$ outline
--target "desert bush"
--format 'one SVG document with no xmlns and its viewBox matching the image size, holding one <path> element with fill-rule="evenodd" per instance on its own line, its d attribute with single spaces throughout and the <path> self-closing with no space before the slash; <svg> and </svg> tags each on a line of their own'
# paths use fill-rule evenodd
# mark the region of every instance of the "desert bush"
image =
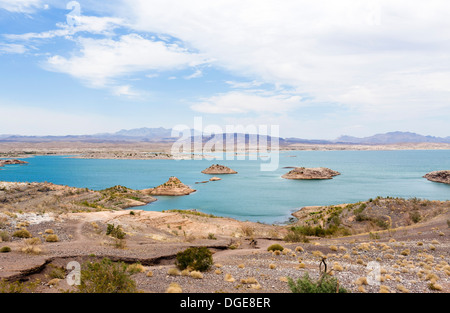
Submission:
<svg viewBox="0 0 450 313">
<path fill-rule="evenodd" d="M 78 292 L 83 293 L 133 293 L 137 292 L 136 284 L 130 277 L 131 273 L 127 272 L 127 265 L 122 262 L 114 262 L 107 258 L 105 258 L 99 262 L 87 262 L 82 265 L 81 274 L 81 284 L 77 286 Z"/>
<path fill-rule="evenodd" d="M 316 281 L 314 281 L 310 278 L 308 273 L 306 272 L 303 277 L 300 278 L 295 282 L 292 278 L 288 277 L 288 284 L 290 288 L 293 293 L 347 293 L 347 290 L 339 285 L 337 279 L 327 274 L 325 274 L 320 278 Z"/>
<path fill-rule="evenodd" d="M 135 263 L 128 266 L 127 271 L 132 274 L 139 273 L 141 273 L 145 271 L 145 267 L 140 263 Z"/>
<path fill-rule="evenodd" d="M 30 232 L 26 229 L 21 229 L 16 231 L 15 231 L 12 236 L 14 237 L 21 238 L 31 238 L 32 236 Z"/>
<path fill-rule="evenodd" d="M 266 249 L 269 251 L 281 251 L 285 249 L 279 244 L 273 244 Z"/>
<path fill-rule="evenodd" d="M 418 223 L 421 219 L 421 213 L 420 215 L 419 211 L 416 210 L 410 213 L 410 218 L 414 223 Z"/>
<path fill-rule="evenodd" d="M 208 248 L 204 247 L 192 247 L 180 252 L 178 252 L 176 256 L 176 264 L 179 269 L 183 270 L 187 268 L 190 268 L 194 270 L 202 272 L 202 271 L 206 271 L 212 266 L 213 262 L 212 253 Z"/>
<path fill-rule="evenodd" d="M 13 282 L 9 282 L 5 280 L 0 280 L 0 293 L 30 293 L 34 292 L 34 291 L 40 282 L 39 281 L 31 282 L 23 282 L 17 281 Z"/>
<path fill-rule="evenodd" d="M 125 237 L 125 232 L 123 231 L 121 226 L 119 225 L 116 226 L 112 224 L 107 224 L 107 228 L 106 235 L 109 235 L 118 239 L 124 239 Z"/>
<path fill-rule="evenodd" d="M 66 271 L 62 268 L 54 266 L 50 272 L 49 275 L 50 278 L 55 279 L 64 279 L 66 276 Z"/>
<path fill-rule="evenodd" d="M 166 291 L 166 293 L 180 293 L 182 292 L 182 288 L 181 287 L 178 283 L 172 282 L 169 286 Z"/>
<path fill-rule="evenodd" d="M 8 241 L 10 240 L 10 236 L 8 232 L 6 231 L 0 231 L 0 242 L 3 241 Z"/>
<path fill-rule="evenodd" d="M 11 252 L 11 248 L 7 246 L 3 246 L 5 247 L 0 248 L 0 253 L 6 253 Z"/>
<path fill-rule="evenodd" d="M 189 276 L 196 279 L 203 279 L 203 274 L 201 272 L 197 271 L 194 271 L 190 272 Z"/>
<path fill-rule="evenodd" d="M 46 242 L 58 242 L 59 240 L 58 236 L 55 234 L 50 234 L 52 235 L 48 235 L 46 238 Z"/>
<path fill-rule="evenodd" d="M 291 242 L 302 242 L 306 243 L 310 241 L 309 240 L 303 232 L 296 227 L 292 227 L 288 232 L 283 239 L 284 241 Z"/>
</svg>

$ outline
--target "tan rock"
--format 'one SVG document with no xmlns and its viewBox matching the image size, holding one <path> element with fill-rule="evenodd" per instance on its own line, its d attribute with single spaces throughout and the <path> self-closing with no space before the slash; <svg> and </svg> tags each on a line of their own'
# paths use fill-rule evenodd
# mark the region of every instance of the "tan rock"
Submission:
<svg viewBox="0 0 450 313">
<path fill-rule="evenodd" d="M 434 171 L 427 174 L 422 177 L 429 179 L 428 180 L 430 181 L 448 184 L 450 184 L 450 170 L 444 170 L 440 171 Z"/>
<path fill-rule="evenodd" d="M 217 164 L 213 164 L 215 165 L 212 165 L 208 168 L 202 171 L 202 173 L 207 174 L 237 174 L 237 172 L 225 166 Z"/>
<path fill-rule="evenodd" d="M 191 193 L 197 191 L 182 183 L 178 178 L 174 177 L 170 177 L 168 181 L 165 183 L 154 188 L 144 190 L 144 192 L 149 194 L 151 195 L 174 196 L 178 196 L 187 195 Z"/>
<path fill-rule="evenodd" d="M 335 176 L 340 175 L 340 173 L 327 168 L 322 167 L 316 168 L 312 168 L 298 167 L 281 176 L 282 178 L 289 179 L 310 180 L 331 179 Z"/>
<path fill-rule="evenodd" d="M 213 177 L 208 180 L 210 181 L 218 181 L 222 179 L 217 177 Z"/>
</svg>

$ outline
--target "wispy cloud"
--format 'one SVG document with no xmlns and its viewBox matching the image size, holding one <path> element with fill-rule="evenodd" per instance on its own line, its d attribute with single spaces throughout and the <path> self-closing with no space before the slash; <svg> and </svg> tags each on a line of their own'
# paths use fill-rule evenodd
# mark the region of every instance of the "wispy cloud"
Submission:
<svg viewBox="0 0 450 313">
<path fill-rule="evenodd" d="M 282 113 L 300 107 L 302 104 L 300 96 L 294 95 L 289 96 L 279 95 L 266 96 L 244 92 L 231 92 L 217 95 L 202 100 L 190 107 L 194 110 L 202 113 L 221 114 L 265 113 Z"/>
<path fill-rule="evenodd" d="M 28 48 L 21 44 L 1 43 L 0 44 L 0 54 L 22 54 L 28 51 Z"/>
<path fill-rule="evenodd" d="M 20 13 L 32 13 L 35 9 L 40 8 L 45 9 L 44 5 L 43 5 L 41 0 L 0 0 L 0 9 L 4 9 L 11 12 Z"/>
</svg>

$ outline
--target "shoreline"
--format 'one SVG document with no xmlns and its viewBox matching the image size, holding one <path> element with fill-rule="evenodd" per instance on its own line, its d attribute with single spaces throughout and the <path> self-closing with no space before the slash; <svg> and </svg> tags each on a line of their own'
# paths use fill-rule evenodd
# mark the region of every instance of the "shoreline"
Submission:
<svg viewBox="0 0 450 313">
<path fill-rule="evenodd" d="M 188 159 L 200 156 L 207 158 L 214 158 L 213 155 L 204 154 L 193 151 L 187 156 L 183 154 L 172 155 L 171 150 L 172 144 L 163 144 L 135 142 L 125 143 L 96 143 L 74 142 L 45 142 L 37 143 L 15 142 L 0 142 L 0 158 L 24 158 L 34 156 L 59 155 L 69 155 L 74 158 L 95 159 L 134 159 L 138 160 L 145 159 Z M 450 150 L 450 144 L 412 143 L 406 144 L 372 145 L 334 144 L 298 144 L 286 146 L 281 146 L 272 152 L 278 151 L 282 153 L 293 151 L 389 151 L 412 150 Z M 258 153 L 258 149 L 247 149 L 243 155 L 250 153 Z M 214 153 L 227 153 L 224 151 L 214 151 Z M 235 153 L 235 151 L 228 153 Z"/>
</svg>

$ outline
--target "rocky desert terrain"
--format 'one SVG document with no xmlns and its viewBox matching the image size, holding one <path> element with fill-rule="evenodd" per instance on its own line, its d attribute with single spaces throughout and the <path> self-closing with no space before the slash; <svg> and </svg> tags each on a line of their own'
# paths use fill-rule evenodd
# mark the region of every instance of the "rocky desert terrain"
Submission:
<svg viewBox="0 0 450 313">
<path fill-rule="evenodd" d="M 154 200 L 142 192 L 118 186 L 102 191 L 95 191 L 48 184 L 7 183 L 3 182 L 0 186 L 0 274 L 3 286 L 19 281 L 33 284 L 32 292 L 45 293 L 76 291 L 76 287 L 68 285 L 72 261 L 79 265 L 108 258 L 115 262 L 123 262 L 136 268 L 131 277 L 142 292 L 165 293 L 171 284 L 176 283 L 179 291 L 188 293 L 241 292 L 290 293 L 288 278 L 297 279 L 307 273 L 313 278 L 319 277 L 321 260 L 326 262 L 328 272 L 339 280 L 339 285 L 354 293 L 402 292 L 423 293 L 444 293 L 450 291 L 450 211 L 450 203 L 417 199 L 374 198 L 364 202 L 324 207 L 309 207 L 296 212 L 294 222 L 284 225 L 271 225 L 241 221 L 211 215 L 196 211 L 176 211 L 160 212 L 144 211 L 131 205 Z M 214 265 L 208 271 L 195 275 L 177 270 L 175 266 L 176 254 L 190 247 L 208 247 L 213 253 Z M 121 229 L 123 235 L 114 237 L 107 231 L 115 227 Z M 267 251 L 272 244 L 279 244 L 283 249 Z"/>
</svg>

